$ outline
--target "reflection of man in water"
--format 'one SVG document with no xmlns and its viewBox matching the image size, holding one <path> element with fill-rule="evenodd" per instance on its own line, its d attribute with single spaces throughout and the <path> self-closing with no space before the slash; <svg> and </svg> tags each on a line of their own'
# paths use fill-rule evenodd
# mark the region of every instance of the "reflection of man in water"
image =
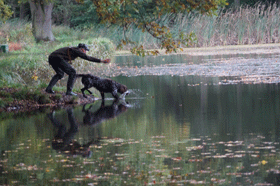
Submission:
<svg viewBox="0 0 280 186">
<path fill-rule="evenodd" d="M 97 111 L 93 112 L 90 111 L 92 104 L 88 109 L 84 109 L 86 105 L 83 106 L 83 110 L 81 111 L 85 112 L 85 114 L 83 120 L 84 124 L 86 125 L 95 126 L 109 119 L 115 118 L 116 117 L 120 114 L 126 111 L 127 111 L 127 106 L 124 105 L 127 103 L 122 103 L 118 105 L 118 101 L 116 100 L 109 106 L 105 106 L 103 100 L 101 106 Z"/>
<path fill-rule="evenodd" d="M 78 125 L 75 120 L 72 108 L 68 109 L 67 108 L 68 119 L 70 124 L 70 128 L 67 132 L 65 124 L 61 124 L 58 120 L 55 119 L 54 114 L 53 112 L 47 115 L 53 124 L 58 130 L 57 134 L 52 141 L 52 145 L 53 149 L 54 149 L 68 155 L 80 155 L 84 157 L 91 157 L 92 153 L 90 150 L 89 146 L 94 142 L 93 140 L 84 145 L 79 144 L 77 141 L 73 140 L 73 139 L 75 135 L 78 131 Z"/>
</svg>

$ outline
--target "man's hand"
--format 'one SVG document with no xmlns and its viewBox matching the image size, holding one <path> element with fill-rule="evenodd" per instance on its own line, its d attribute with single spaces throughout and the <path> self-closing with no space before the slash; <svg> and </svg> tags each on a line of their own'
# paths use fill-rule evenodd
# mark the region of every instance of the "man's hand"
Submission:
<svg viewBox="0 0 280 186">
<path fill-rule="evenodd" d="M 110 63 L 111 59 L 104 59 L 106 60 L 102 60 L 101 62 L 106 64 L 109 63 Z"/>
</svg>

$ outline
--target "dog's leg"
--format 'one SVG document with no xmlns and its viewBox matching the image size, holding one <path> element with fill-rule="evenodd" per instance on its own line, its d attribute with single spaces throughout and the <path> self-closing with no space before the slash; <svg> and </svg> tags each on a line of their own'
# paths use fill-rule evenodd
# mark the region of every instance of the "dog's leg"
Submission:
<svg viewBox="0 0 280 186">
<path fill-rule="evenodd" d="M 104 92 L 100 92 L 102 99 L 103 101 L 105 98 Z"/>
<path fill-rule="evenodd" d="M 92 93 L 88 88 L 87 90 L 91 95 Z"/>
<path fill-rule="evenodd" d="M 104 98 L 103 100 L 102 98 L 101 108 L 104 108 L 105 104 Z"/>
<path fill-rule="evenodd" d="M 85 87 L 81 89 L 81 91 L 83 95 L 83 97 L 87 98 L 87 97 L 84 92 L 86 89 L 86 87 Z"/>
<path fill-rule="evenodd" d="M 89 111 L 92 107 L 92 105 L 89 105 L 91 106 L 87 109 L 85 109 L 85 108 L 87 104 L 84 104 L 82 110 L 82 112 L 89 112 Z"/>
<path fill-rule="evenodd" d="M 119 99 L 119 97 L 117 93 L 117 89 L 116 89 L 112 92 L 112 96 L 117 100 Z"/>
</svg>

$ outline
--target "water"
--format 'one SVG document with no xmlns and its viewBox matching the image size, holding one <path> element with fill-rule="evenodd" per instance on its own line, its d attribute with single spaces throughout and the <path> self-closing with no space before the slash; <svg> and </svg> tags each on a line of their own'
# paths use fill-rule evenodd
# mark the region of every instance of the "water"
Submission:
<svg viewBox="0 0 280 186">
<path fill-rule="evenodd" d="M 209 73 L 205 75 L 190 75 L 186 72 L 176 75 L 180 68 L 193 63 L 202 66 L 210 66 L 213 61 L 220 61 L 223 57 L 229 65 L 256 63 L 263 61 L 276 67 L 270 70 L 263 66 L 254 73 L 258 75 L 265 72 L 264 76 L 273 71 L 273 77 L 279 77 L 276 71 L 277 61 L 277 56 L 224 56 L 186 59 L 186 56 L 167 56 L 163 62 L 164 56 L 134 60 L 130 56 L 117 58 L 115 62 L 127 71 L 121 75 L 117 72 L 113 79 L 127 86 L 130 93 L 117 102 L 107 96 L 104 105 L 100 99 L 88 105 L 53 110 L 49 108 L 30 113 L 7 115 L 1 120 L 0 147 L 1 152 L 0 171 L 0 185 L 114 185 L 214 185 L 277 185 L 279 178 L 280 155 L 279 150 L 280 120 L 279 84 L 266 81 L 261 83 L 256 79 L 248 81 L 242 81 L 252 75 L 235 76 L 213 75 Z M 139 71 L 135 72 L 135 63 Z M 251 70 L 247 64 L 246 70 Z M 153 65 L 152 58 L 156 61 Z M 226 66 L 220 62 L 221 66 Z"/>
</svg>

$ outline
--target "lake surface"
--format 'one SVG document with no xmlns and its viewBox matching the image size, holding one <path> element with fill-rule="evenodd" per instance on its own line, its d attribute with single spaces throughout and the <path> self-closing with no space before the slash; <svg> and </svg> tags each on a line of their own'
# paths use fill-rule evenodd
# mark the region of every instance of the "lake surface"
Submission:
<svg viewBox="0 0 280 186">
<path fill-rule="evenodd" d="M 130 56 L 116 56 L 114 68 L 100 73 L 128 86 L 132 93 L 116 104 L 108 94 L 104 106 L 99 99 L 93 103 L 86 105 L 53 110 L 47 108 L 30 113 L 8 115 L 0 121 L 1 137 L 0 185 L 146 185 L 278 185 L 280 178 L 280 109 L 279 105 L 280 101 L 279 81 L 279 55 L 194 56 L 180 55 L 139 58 Z"/>
</svg>

